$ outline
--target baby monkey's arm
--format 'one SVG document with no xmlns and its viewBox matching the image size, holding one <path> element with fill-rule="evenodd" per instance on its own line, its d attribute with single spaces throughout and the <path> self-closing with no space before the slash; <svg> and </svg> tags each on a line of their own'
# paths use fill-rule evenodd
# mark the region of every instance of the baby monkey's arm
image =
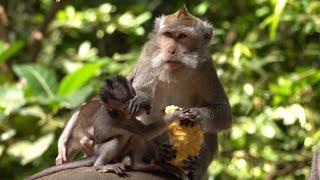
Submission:
<svg viewBox="0 0 320 180">
<path fill-rule="evenodd" d="M 137 135 L 148 141 L 151 140 L 160 135 L 167 130 L 167 127 L 172 123 L 178 120 L 189 119 L 194 119 L 193 114 L 187 111 L 181 110 L 179 109 L 173 112 L 174 113 L 163 115 L 161 120 L 156 120 L 152 123 L 147 125 L 144 124 L 140 121 L 135 118 L 133 118 L 129 120 L 116 122 L 115 126 L 117 126 L 128 131 Z M 154 119 L 157 117 L 150 117 Z"/>
</svg>

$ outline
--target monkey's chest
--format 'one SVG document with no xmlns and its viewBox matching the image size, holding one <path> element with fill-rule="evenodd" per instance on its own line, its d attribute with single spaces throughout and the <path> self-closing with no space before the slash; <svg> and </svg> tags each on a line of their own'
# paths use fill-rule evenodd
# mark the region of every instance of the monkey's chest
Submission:
<svg viewBox="0 0 320 180">
<path fill-rule="evenodd" d="M 194 87 L 189 88 L 191 87 L 185 83 L 177 84 L 171 84 L 163 83 L 159 82 L 156 87 L 154 93 L 153 109 L 163 110 L 166 106 L 174 104 L 175 105 L 182 107 L 191 107 L 196 105 L 197 103 L 197 99 L 198 99 L 196 94 L 195 89 L 191 89 Z"/>
</svg>

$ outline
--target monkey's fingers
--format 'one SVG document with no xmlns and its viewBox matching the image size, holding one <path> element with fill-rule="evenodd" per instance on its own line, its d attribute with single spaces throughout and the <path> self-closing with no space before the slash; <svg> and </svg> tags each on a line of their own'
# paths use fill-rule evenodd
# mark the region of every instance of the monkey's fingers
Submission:
<svg viewBox="0 0 320 180">
<path fill-rule="evenodd" d="M 140 104 L 141 104 L 139 101 L 139 97 L 134 97 L 134 98 L 130 100 L 128 108 L 129 108 L 129 113 L 131 114 L 132 118 L 134 117 L 137 112 L 138 112 L 140 108 Z"/>
<path fill-rule="evenodd" d="M 120 167 L 116 167 L 114 170 L 115 173 L 120 176 L 123 174 L 125 174 L 124 169 L 123 171 Z"/>
<path fill-rule="evenodd" d="M 200 122 L 202 119 L 201 113 L 199 112 L 200 111 L 194 108 L 191 108 L 189 114 L 190 112 L 190 114 L 193 118 L 195 121 Z"/>
<path fill-rule="evenodd" d="M 196 123 L 189 119 L 183 119 L 181 120 L 180 120 L 179 124 L 182 126 L 189 127 L 193 127 L 195 124 Z"/>
<path fill-rule="evenodd" d="M 196 156 L 188 156 L 187 159 L 183 160 L 183 164 L 185 164 L 181 167 L 184 169 L 190 170 L 191 171 L 195 171 L 199 166 L 199 158 Z"/>
<path fill-rule="evenodd" d="M 132 114 L 132 112 L 134 104 L 134 99 L 131 99 L 129 102 L 128 109 L 130 114 Z"/>
<path fill-rule="evenodd" d="M 176 153 L 177 151 L 172 145 L 168 144 L 162 144 L 160 147 L 160 151 L 166 153 L 173 154 L 171 153 Z"/>
<path fill-rule="evenodd" d="M 114 165 L 114 169 L 115 173 L 121 177 L 126 177 L 127 176 L 126 172 L 125 165 L 121 163 L 115 163 L 117 164 L 112 164 Z"/>
<path fill-rule="evenodd" d="M 140 104 L 136 104 L 133 111 L 132 115 L 135 116 L 138 112 L 140 108 Z"/>
</svg>

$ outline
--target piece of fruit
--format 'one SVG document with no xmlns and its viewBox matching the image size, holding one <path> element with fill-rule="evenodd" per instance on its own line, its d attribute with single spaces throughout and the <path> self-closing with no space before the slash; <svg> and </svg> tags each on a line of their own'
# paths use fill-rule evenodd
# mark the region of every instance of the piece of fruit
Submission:
<svg viewBox="0 0 320 180">
<path fill-rule="evenodd" d="M 199 154 L 203 140 L 203 135 L 204 133 L 203 128 L 200 123 L 199 123 L 192 127 L 181 126 L 178 120 L 170 125 L 169 126 L 168 130 L 169 134 L 169 139 L 170 143 L 177 151 L 176 158 L 170 161 L 169 163 L 181 168 L 183 167 L 183 160 L 187 159 L 188 156 L 199 156 Z M 170 105 L 172 106 L 167 106 L 165 109 L 165 114 L 170 114 L 180 108 L 178 106 Z"/>
</svg>

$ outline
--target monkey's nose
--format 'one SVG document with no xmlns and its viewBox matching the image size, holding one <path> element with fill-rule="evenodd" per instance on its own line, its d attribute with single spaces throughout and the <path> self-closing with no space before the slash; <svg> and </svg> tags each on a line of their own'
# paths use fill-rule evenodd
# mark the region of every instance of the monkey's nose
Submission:
<svg viewBox="0 0 320 180">
<path fill-rule="evenodd" d="M 169 48 L 168 51 L 168 53 L 174 55 L 176 51 L 176 48 Z"/>
</svg>

